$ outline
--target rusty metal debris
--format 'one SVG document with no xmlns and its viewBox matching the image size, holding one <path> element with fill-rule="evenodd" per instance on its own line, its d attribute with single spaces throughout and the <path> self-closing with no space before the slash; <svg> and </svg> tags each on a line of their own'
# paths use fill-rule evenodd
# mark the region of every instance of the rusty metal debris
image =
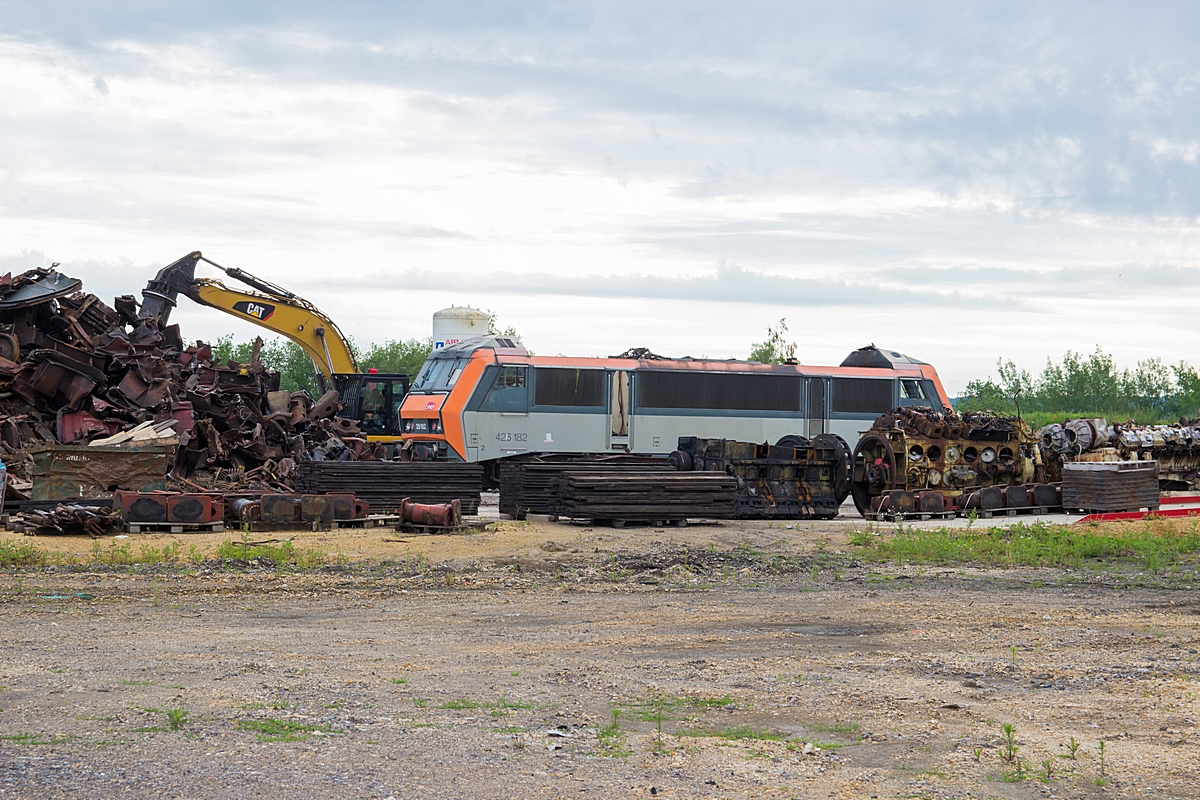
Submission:
<svg viewBox="0 0 1200 800">
<path fill-rule="evenodd" d="M 82 282 L 49 268 L 0 277 L 0 457 L 8 466 L 8 498 L 27 501 L 31 483 L 38 498 L 58 500 L 107 495 L 114 489 L 149 488 L 148 483 L 125 479 L 123 471 L 81 480 L 84 460 L 60 461 L 50 454 L 67 445 L 91 452 L 89 445 L 128 450 L 157 444 L 167 447 L 164 474 L 167 484 L 181 490 L 227 489 L 289 492 L 298 460 L 366 460 L 384 457 L 384 447 L 368 442 L 356 422 L 337 417 L 337 398 L 323 397 L 315 404 L 307 394 L 279 391 L 279 375 L 260 363 L 257 346 L 249 363 L 220 362 L 202 341 L 186 346 L 177 325 L 162 325 L 154 319 L 139 319 L 137 302 L 130 294 L 115 299 L 112 306 L 83 291 Z"/>
<path fill-rule="evenodd" d="M 957 413 L 902 407 L 880 416 L 859 442 L 854 452 L 851 492 L 858 511 L 866 517 L 941 514 L 973 508 L 991 511 L 1002 509 L 1034 509 L 1061 505 L 1059 488 L 1050 486 L 1039 442 L 1026 423 L 1019 418 L 976 412 Z"/>
<path fill-rule="evenodd" d="M 93 538 L 97 538 L 118 528 L 121 522 L 119 511 L 107 506 L 72 504 L 60 504 L 51 509 L 32 509 L 19 514 L 7 525 L 10 530 L 35 535 L 66 534 L 86 534 Z"/>
</svg>

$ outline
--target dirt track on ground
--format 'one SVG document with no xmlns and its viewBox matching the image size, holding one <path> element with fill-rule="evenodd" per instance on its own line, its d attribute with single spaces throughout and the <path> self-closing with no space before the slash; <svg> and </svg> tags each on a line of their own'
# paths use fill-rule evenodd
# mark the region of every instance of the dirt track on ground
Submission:
<svg viewBox="0 0 1200 800">
<path fill-rule="evenodd" d="M 830 528 L 745 523 L 622 531 L 507 522 L 499 531 L 479 536 L 386 543 L 392 531 L 338 537 L 350 564 L 297 574 L 259 563 L 0 572 L 0 797 L 848 797 L 1194 797 L 1200 795 L 1195 700 L 1200 612 L 1189 588 L 1137 585 L 1136 576 L 1105 575 L 1085 581 L 1055 570 L 916 569 L 858 563 Z M 1002 724 L 1016 725 L 1016 759 L 1004 758 Z M 55 540 L 48 545 L 86 552 L 88 540 Z"/>
</svg>

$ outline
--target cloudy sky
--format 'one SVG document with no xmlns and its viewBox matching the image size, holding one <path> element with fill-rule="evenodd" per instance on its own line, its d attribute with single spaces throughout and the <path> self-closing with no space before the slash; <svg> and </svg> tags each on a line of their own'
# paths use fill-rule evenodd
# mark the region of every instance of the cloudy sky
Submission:
<svg viewBox="0 0 1200 800">
<path fill-rule="evenodd" d="M 836 363 L 851 349 L 873 341 L 935 364 L 952 393 L 1008 357 L 1036 371 L 1048 356 L 1101 346 L 1125 365 L 1148 356 L 1194 362 L 1200 281 L 1200 13 L 1187 4 L 856 3 L 314 2 L 0 2 L 0 268 L 18 270 L 57 261 L 101 296 L 138 291 L 157 268 L 193 250 L 292 288 L 320 306 L 360 342 L 429 335 L 431 312 L 453 303 L 491 309 L 541 354 L 607 355 L 638 345 L 671 355 L 743 357 L 769 324 L 785 316 L 805 364 Z M 255 331 L 215 311 L 184 305 L 177 314 L 189 338 Z"/>
</svg>

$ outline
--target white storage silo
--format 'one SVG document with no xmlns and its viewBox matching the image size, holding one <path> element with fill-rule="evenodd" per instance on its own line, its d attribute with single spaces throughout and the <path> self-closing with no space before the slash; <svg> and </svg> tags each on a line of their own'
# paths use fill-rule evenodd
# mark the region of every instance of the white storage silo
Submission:
<svg viewBox="0 0 1200 800">
<path fill-rule="evenodd" d="M 490 317 L 486 312 L 466 306 L 452 306 L 433 314 L 433 346 L 435 350 L 458 342 L 467 337 L 484 336 L 488 333 Z"/>
</svg>

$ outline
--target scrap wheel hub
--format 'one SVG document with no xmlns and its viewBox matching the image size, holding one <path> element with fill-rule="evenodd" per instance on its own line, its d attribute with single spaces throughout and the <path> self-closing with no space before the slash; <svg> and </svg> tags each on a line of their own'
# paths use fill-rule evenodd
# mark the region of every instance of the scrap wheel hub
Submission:
<svg viewBox="0 0 1200 800">
<path fill-rule="evenodd" d="M 884 437 L 874 433 L 868 433 L 859 442 L 853 454 L 853 471 L 850 490 L 859 513 L 865 517 L 869 513 L 872 498 L 879 496 L 892 489 L 896 481 L 896 460 L 890 444 Z"/>
<path fill-rule="evenodd" d="M 842 504 L 851 491 L 851 468 L 853 456 L 849 445 L 840 435 L 829 433 L 818 434 L 811 442 L 817 450 L 832 451 L 837 454 L 837 464 L 835 468 L 835 476 L 832 483 L 837 506 Z"/>
</svg>

